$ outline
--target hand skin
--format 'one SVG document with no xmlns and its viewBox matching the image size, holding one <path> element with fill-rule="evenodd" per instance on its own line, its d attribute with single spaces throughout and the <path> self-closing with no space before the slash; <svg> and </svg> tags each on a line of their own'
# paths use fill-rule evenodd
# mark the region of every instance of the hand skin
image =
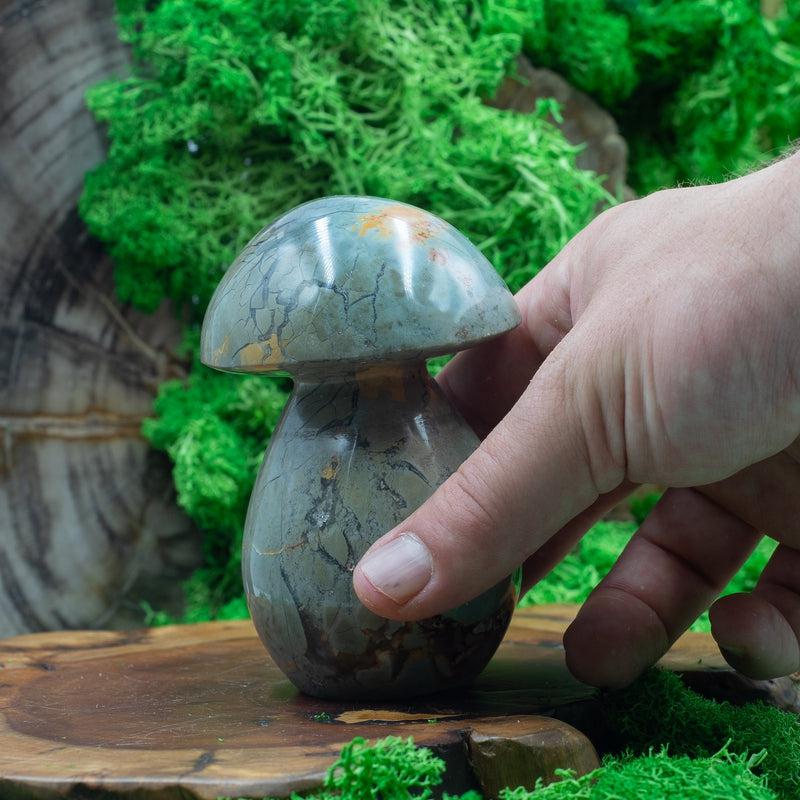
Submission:
<svg viewBox="0 0 800 800">
<path fill-rule="evenodd" d="M 730 665 L 757 679 L 800 670 L 800 153 L 755 173 L 720 185 L 668 190 L 614 207 L 598 217 L 516 296 L 524 322 L 513 332 L 457 356 L 437 378 L 446 393 L 484 442 L 421 508 L 371 547 L 354 571 L 354 588 L 363 603 L 381 617 L 412 621 L 451 609 L 494 584 L 523 562 L 526 587 L 543 577 L 602 514 L 643 482 L 670 486 L 563 637 L 568 667 L 579 680 L 611 689 L 628 684 L 657 659 L 709 604 L 713 635 Z M 781 542 L 753 592 L 715 599 L 764 533 Z"/>
</svg>

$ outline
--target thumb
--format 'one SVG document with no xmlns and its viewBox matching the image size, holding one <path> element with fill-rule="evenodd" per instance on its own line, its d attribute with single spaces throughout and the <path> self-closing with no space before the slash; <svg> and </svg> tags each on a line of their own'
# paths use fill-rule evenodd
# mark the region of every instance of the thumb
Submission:
<svg viewBox="0 0 800 800">
<path fill-rule="evenodd" d="M 459 606 L 506 577 L 570 520 L 591 505 L 599 495 L 616 487 L 624 479 L 624 444 L 617 424 L 617 436 L 608 435 L 607 426 L 615 410 L 610 384 L 622 385 L 621 381 L 599 380 L 598 363 L 604 361 L 591 344 L 598 341 L 576 327 L 564 338 L 543 363 L 518 401 L 478 448 L 419 509 L 370 548 L 353 571 L 354 588 L 361 601 L 376 614 L 395 620 L 423 619 Z M 600 396 L 596 387 L 609 386 L 607 397 Z"/>
</svg>

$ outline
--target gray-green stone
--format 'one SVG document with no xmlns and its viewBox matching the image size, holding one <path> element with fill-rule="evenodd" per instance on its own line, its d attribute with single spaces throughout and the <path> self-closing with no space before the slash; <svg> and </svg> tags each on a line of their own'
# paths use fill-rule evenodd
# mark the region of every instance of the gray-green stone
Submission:
<svg viewBox="0 0 800 800">
<path fill-rule="evenodd" d="M 481 253 L 449 224 L 414 207 L 375 198 L 335 197 L 307 203 L 282 217 L 254 238 L 223 279 L 209 307 L 203 329 L 202 359 L 218 369 L 261 372 L 290 371 L 296 376 L 295 387 L 264 460 L 250 501 L 243 546 L 243 573 L 249 607 L 259 635 L 280 668 L 304 692 L 323 697 L 398 697 L 450 688 L 471 681 L 491 658 L 509 623 L 519 588 L 510 577 L 454 612 L 411 624 L 380 619 L 360 604 L 352 589 L 352 569 L 369 546 L 420 506 L 474 450 L 479 440 L 426 373 L 424 358 L 458 350 L 513 328 L 520 320 L 512 297 Z"/>
</svg>

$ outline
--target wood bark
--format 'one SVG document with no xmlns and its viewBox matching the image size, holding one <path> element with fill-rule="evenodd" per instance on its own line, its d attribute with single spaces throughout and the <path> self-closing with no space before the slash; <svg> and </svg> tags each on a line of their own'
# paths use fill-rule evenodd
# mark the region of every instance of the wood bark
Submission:
<svg viewBox="0 0 800 800">
<path fill-rule="evenodd" d="M 197 560 L 197 535 L 176 505 L 167 459 L 151 452 L 139 432 L 159 383 L 180 370 L 172 352 L 181 331 L 167 306 L 151 317 L 121 306 L 114 298 L 112 264 L 82 226 L 75 209 L 85 173 L 103 159 L 103 135 L 84 105 L 86 87 L 127 70 L 128 57 L 117 36 L 111 0 L 62 0 L 50 2 L 0 0 L 0 437 L 0 636 L 31 630 L 130 623 L 141 616 L 136 599 L 144 593 L 159 605 L 177 601 L 177 581 Z"/>
</svg>

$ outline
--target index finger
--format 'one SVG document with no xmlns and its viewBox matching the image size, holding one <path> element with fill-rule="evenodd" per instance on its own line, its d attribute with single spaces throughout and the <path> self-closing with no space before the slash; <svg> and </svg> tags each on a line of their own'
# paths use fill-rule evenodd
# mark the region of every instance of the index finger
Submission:
<svg viewBox="0 0 800 800">
<path fill-rule="evenodd" d="M 508 413 L 521 396 L 544 360 L 572 326 L 569 298 L 569 261 L 573 255 L 568 247 L 515 295 L 522 319 L 518 327 L 506 334 L 460 353 L 443 368 L 437 379 L 445 394 L 480 438 L 484 438 Z"/>
</svg>

